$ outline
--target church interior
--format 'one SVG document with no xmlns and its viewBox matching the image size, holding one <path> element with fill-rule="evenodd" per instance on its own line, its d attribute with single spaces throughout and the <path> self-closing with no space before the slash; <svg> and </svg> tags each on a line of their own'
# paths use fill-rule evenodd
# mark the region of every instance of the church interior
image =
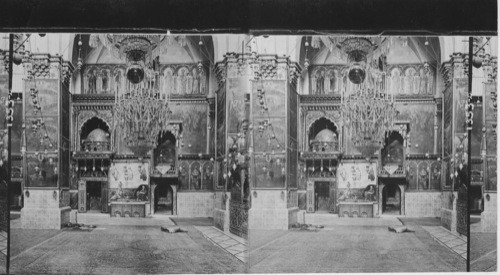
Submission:
<svg viewBox="0 0 500 275">
<path fill-rule="evenodd" d="M 498 39 L 494 37 L 474 37 L 475 56 L 470 67 L 468 38 L 457 36 L 314 36 L 282 35 L 260 36 L 232 34 L 203 35 L 181 34 L 116 34 L 35 33 L 14 35 L 13 74 L 9 84 L 9 45 L 6 39 L 0 40 L 0 114 L 0 124 L 2 167 L 10 166 L 10 209 L 20 213 L 22 227 L 28 229 L 59 229 L 81 213 L 99 213 L 115 218 L 141 218 L 159 215 L 182 217 L 211 217 L 216 228 L 246 238 L 252 229 L 288 229 L 294 224 L 306 223 L 305 215 L 322 214 L 345 218 L 374 218 L 384 216 L 437 217 L 446 229 L 463 234 L 465 227 L 464 193 L 472 197 L 470 209 L 479 219 L 482 232 L 496 232 L 497 218 L 497 136 L 497 57 Z M 473 75 L 470 95 L 468 76 L 469 67 Z M 12 134 L 10 145 L 6 138 L 9 126 Z"/>
</svg>

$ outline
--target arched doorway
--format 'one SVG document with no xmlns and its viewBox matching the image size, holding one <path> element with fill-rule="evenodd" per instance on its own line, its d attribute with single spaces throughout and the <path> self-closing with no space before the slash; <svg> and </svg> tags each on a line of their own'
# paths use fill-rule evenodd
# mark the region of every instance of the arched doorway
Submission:
<svg viewBox="0 0 500 275">
<path fill-rule="evenodd" d="M 382 214 L 393 215 L 400 215 L 401 213 L 402 198 L 401 194 L 401 190 L 396 182 L 392 181 L 388 181 L 383 188 L 382 193 Z"/>
<path fill-rule="evenodd" d="M 154 191 L 154 214 L 173 215 L 173 208 L 174 204 L 173 193 L 174 193 L 172 187 L 167 182 L 162 182 L 157 185 Z"/>
</svg>

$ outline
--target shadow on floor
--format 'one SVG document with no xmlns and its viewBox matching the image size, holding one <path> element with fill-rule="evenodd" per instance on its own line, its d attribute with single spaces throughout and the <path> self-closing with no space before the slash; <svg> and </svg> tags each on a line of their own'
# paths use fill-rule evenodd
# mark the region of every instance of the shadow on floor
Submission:
<svg viewBox="0 0 500 275">
<path fill-rule="evenodd" d="M 169 218 L 178 226 L 213 226 L 213 218 L 203 217 L 183 218 L 173 217 Z"/>
</svg>

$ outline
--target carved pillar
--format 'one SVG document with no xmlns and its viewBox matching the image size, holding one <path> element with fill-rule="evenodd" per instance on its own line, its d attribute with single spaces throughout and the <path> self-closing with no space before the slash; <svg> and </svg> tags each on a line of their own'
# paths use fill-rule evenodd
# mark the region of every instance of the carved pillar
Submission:
<svg viewBox="0 0 500 275">
<path fill-rule="evenodd" d="M 382 215 L 384 209 L 383 206 L 383 193 L 385 185 L 385 184 L 380 182 L 380 180 L 379 179 L 378 192 L 378 208 L 379 210 L 378 215 Z"/>
<path fill-rule="evenodd" d="M 155 189 L 157 188 L 157 184 L 153 183 L 151 183 L 150 190 L 150 212 L 152 215 L 155 214 L 156 208 L 155 210 L 156 205 L 155 196 Z"/>
<path fill-rule="evenodd" d="M 401 215 L 405 215 L 405 186 L 407 185 L 399 184 L 398 186 L 400 189 L 401 194 L 400 201 L 401 205 L 400 206 L 400 213 Z"/>
<path fill-rule="evenodd" d="M 177 185 L 170 185 L 170 186 L 172 189 L 173 193 L 172 198 L 173 198 L 172 203 L 172 213 L 173 215 L 177 215 Z"/>
<path fill-rule="evenodd" d="M 438 111 L 436 107 L 434 117 L 434 140 L 433 153 L 436 154 L 437 154 L 438 140 Z"/>
<path fill-rule="evenodd" d="M 24 184 L 25 194 L 29 191 L 29 196 L 25 195 L 24 206 L 21 212 L 21 222 L 23 228 L 32 229 L 60 229 L 63 223 L 69 222 L 70 210 L 70 165 L 70 143 L 69 128 L 71 124 L 70 96 L 69 89 L 71 76 L 73 72 L 73 66 L 57 55 L 53 56 L 48 54 L 33 54 L 28 58 L 23 59 L 25 69 L 24 113 L 26 128 L 26 152 L 23 156 L 23 161 L 26 166 L 24 177 Z M 39 121 L 42 126 L 31 127 Z M 39 100 L 32 100 L 32 94 Z M 47 158 L 55 161 L 46 162 Z M 35 142 L 42 140 L 46 142 Z"/>
</svg>

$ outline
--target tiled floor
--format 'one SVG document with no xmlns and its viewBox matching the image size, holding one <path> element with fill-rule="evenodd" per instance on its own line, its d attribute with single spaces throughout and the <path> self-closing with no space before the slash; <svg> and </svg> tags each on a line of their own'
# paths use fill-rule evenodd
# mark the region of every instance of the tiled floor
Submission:
<svg viewBox="0 0 500 275">
<path fill-rule="evenodd" d="M 4 254 L 5 256 L 7 253 L 7 232 L 3 231 L 0 231 L 0 253 Z"/>
<path fill-rule="evenodd" d="M 422 228 L 426 230 L 430 234 L 440 243 L 448 248 L 458 254 L 465 259 L 467 254 L 467 241 L 466 236 L 461 236 L 457 233 L 453 233 L 441 226 L 422 226 Z"/>
<path fill-rule="evenodd" d="M 195 226 L 195 228 L 201 232 L 205 237 L 243 262 L 247 264 L 248 258 L 248 241 L 242 238 L 230 233 L 226 233 L 212 226 Z"/>
</svg>

